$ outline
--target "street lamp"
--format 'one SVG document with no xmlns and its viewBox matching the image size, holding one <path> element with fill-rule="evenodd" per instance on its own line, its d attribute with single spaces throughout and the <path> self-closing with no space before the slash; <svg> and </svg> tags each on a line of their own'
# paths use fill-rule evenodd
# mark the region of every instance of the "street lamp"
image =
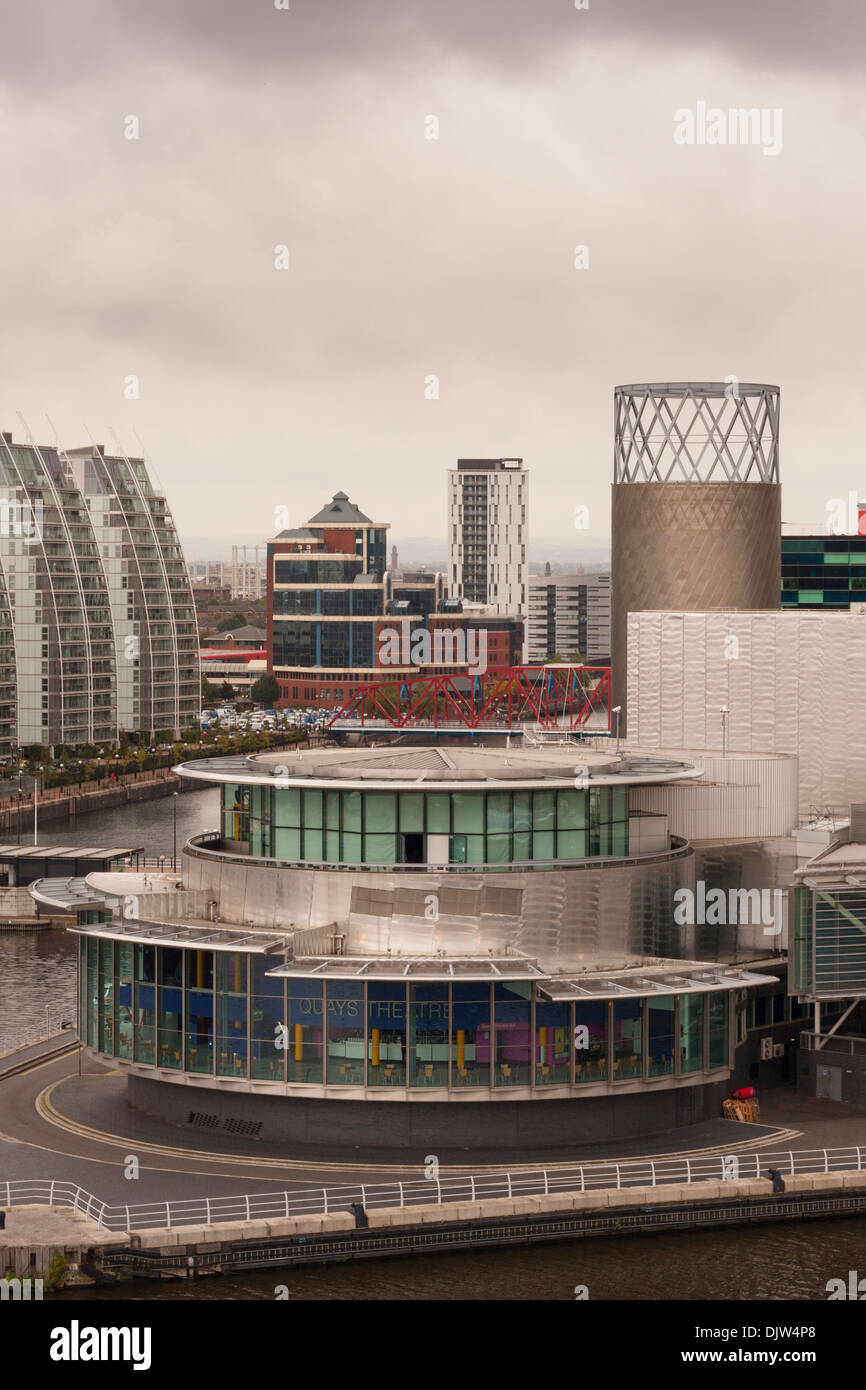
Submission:
<svg viewBox="0 0 866 1390">
<path fill-rule="evenodd" d="M 616 717 L 616 756 L 619 756 L 620 742 L 620 724 L 621 706 L 616 706 L 611 711 Z"/>
<path fill-rule="evenodd" d="M 173 794 L 173 857 L 172 861 L 173 869 L 176 873 L 177 839 L 177 805 L 179 792 L 175 791 Z"/>
<path fill-rule="evenodd" d="M 39 782 L 40 774 L 43 770 L 42 764 L 37 764 L 35 769 L 33 793 L 34 803 L 34 846 L 38 845 L 38 804 Z"/>
<path fill-rule="evenodd" d="M 720 713 L 722 717 L 722 758 L 726 759 L 726 732 L 727 718 L 729 711 L 727 707 L 724 706 L 720 708 Z"/>
</svg>

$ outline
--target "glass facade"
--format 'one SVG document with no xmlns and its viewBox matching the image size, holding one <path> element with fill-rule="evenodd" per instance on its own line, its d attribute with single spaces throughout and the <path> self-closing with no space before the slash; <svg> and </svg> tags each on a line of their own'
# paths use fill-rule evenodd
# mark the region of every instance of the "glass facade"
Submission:
<svg viewBox="0 0 866 1390">
<path fill-rule="evenodd" d="M 448 836 L 449 863 L 498 866 L 527 861 L 564 861 L 628 855 L 629 787 L 519 791 L 464 791 L 442 792 L 354 791 L 255 786 L 232 783 L 223 785 L 223 839 L 249 845 L 251 855 L 291 861 L 377 864 L 428 863 L 427 836 Z M 441 862 L 441 841 L 437 841 L 433 862 Z"/>
<path fill-rule="evenodd" d="M 848 535 L 820 535 L 811 537 L 782 537 L 781 546 L 782 577 L 781 600 L 783 607 L 819 607 L 846 608 L 852 603 L 866 602 L 866 536 Z"/>
<path fill-rule="evenodd" d="M 79 945 L 82 1027 L 89 1046 L 104 1054 L 194 1075 L 336 1087 L 444 1089 L 573 1086 L 688 1074 L 729 1066 L 729 993 L 554 1003 L 528 981 L 407 982 L 284 978 L 269 973 L 283 963 L 282 956 L 145 944 L 81 937 Z"/>
</svg>

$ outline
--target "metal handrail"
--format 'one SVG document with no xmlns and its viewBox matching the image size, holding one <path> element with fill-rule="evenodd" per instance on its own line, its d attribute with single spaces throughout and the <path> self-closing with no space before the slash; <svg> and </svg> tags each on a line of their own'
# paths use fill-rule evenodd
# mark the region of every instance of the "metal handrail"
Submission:
<svg viewBox="0 0 866 1390">
<path fill-rule="evenodd" d="M 271 857 L 249 855 L 205 848 L 223 841 L 220 832 L 206 832 L 192 837 L 184 844 L 183 853 L 191 857 L 217 857 L 246 865 L 266 865 L 279 868 L 355 872 L 432 874 L 447 869 L 448 873 L 463 873 L 476 874 L 551 871 L 561 871 L 564 867 L 571 871 L 591 870 L 601 865 L 623 867 L 665 862 L 693 854 L 692 843 L 671 833 L 671 849 L 627 856 L 594 856 L 573 860 L 516 860 L 504 863 L 463 864 L 455 863 L 439 864 L 378 863 L 302 860 L 287 861 Z"/>
<path fill-rule="evenodd" d="M 360 1202 L 365 1210 L 440 1205 L 497 1198 L 537 1197 L 639 1187 L 657 1187 L 769 1177 L 771 1169 L 785 1176 L 854 1172 L 866 1169 L 866 1147 L 854 1147 L 780 1152 L 744 1152 L 692 1158 L 603 1161 L 571 1167 L 423 1179 L 376 1184 L 344 1185 L 226 1197 L 200 1197 L 167 1202 L 110 1206 L 72 1183 L 46 1179 L 24 1179 L 0 1182 L 0 1208 L 34 1204 L 64 1205 L 94 1221 L 101 1230 L 123 1232 L 188 1225 L 209 1226 L 221 1223 L 323 1215 L 349 1211 Z"/>
</svg>

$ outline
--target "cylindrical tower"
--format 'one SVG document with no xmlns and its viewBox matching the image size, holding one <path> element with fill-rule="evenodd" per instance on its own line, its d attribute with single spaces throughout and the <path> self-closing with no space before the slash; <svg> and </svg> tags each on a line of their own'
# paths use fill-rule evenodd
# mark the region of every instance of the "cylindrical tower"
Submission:
<svg viewBox="0 0 866 1390">
<path fill-rule="evenodd" d="M 620 730 L 626 730 L 627 634 L 628 613 L 648 610 L 701 611 L 720 609 L 779 609 L 780 601 L 781 492 L 779 482 L 779 390 L 777 386 L 733 383 L 674 383 L 631 385 L 615 387 L 615 459 L 612 504 L 611 704 L 622 706 Z"/>
</svg>

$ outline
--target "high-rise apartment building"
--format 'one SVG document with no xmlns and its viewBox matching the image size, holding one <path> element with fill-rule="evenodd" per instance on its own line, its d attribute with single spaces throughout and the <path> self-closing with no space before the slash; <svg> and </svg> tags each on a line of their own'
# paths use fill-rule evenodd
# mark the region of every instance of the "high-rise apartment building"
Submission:
<svg viewBox="0 0 866 1390">
<path fill-rule="evenodd" d="M 164 499 L 154 488 L 142 459 L 108 458 L 100 445 L 67 453 L 58 447 L 15 443 L 10 432 L 0 435 L 0 752 L 31 744 L 77 746 L 115 741 L 121 731 L 178 731 L 196 721 L 200 702 L 197 628 L 190 587 L 178 538 Z"/>
<path fill-rule="evenodd" d="M 448 584 L 450 597 L 488 605 L 494 614 L 526 617 L 528 576 L 527 539 L 528 476 L 521 459 L 459 459 L 457 469 L 449 470 L 448 517 L 449 559 Z"/>
<path fill-rule="evenodd" d="M 610 657 L 610 573 L 595 574 L 533 575 L 528 580 L 528 662 L 534 664 L 550 661 L 557 654 L 569 660 L 578 652 L 587 664 L 606 664 Z"/>
</svg>

